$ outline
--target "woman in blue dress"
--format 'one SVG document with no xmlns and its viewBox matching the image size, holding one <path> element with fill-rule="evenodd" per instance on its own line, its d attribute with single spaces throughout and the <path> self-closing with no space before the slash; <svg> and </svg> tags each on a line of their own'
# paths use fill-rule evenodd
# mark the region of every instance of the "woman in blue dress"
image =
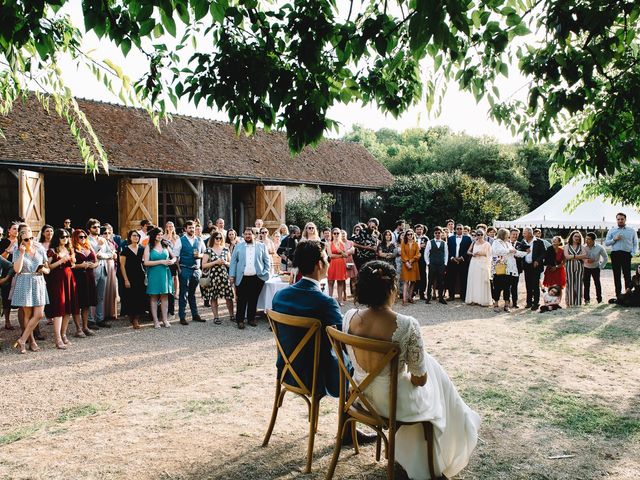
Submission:
<svg viewBox="0 0 640 480">
<path fill-rule="evenodd" d="M 156 227 L 149 232 L 149 240 L 143 255 L 143 262 L 145 267 L 147 267 L 147 285 L 146 292 L 150 297 L 150 310 L 154 323 L 154 328 L 160 328 L 161 324 L 158 318 L 158 300 L 160 303 L 160 315 L 163 327 L 170 327 L 167 317 L 168 315 L 168 294 L 173 295 L 173 282 L 171 272 L 169 267 L 175 263 L 175 259 L 168 244 L 163 238 L 163 229 Z"/>
<path fill-rule="evenodd" d="M 44 308 L 49 302 L 46 284 L 43 275 L 49 273 L 46 253 L 43 248 L 34 242 L 34 238 L 30 229 L 24 229 L 19 234 L 18 238 L 19 246 L 14 255 L 13 267 L 16 274 L 16 280 L 11 301 L 13 306 L 22 307 L 24 314 L 24 331 L 13 347 L 19 348 L 22 354 L 26 354 L 26 341 L 30 340 L 30 350 L 39 351 L 38 347 L 33 336 L 33 332 L 39 321 L 44 315 Z"/>
</svg>

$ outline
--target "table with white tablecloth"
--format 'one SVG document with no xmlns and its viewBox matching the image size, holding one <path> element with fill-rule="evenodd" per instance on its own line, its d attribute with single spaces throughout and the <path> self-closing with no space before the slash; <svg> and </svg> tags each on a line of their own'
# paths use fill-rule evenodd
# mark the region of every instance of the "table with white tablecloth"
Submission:
<svg viewBox="0 0 640 480">
<path fill-rule="evenodd" d="M 272 276 L 264 285 L 258 299 L 257 310 L 261 310 L 265 311 L 272 308 L 272 302 L 274 297 L 277 292 L 289 286 L 288 280 L 283 282 L 279 276 Z M 326 293 L 327 291 L 326 285 L 327 283 L 326 278 L 321 281 L 321 290 Z"/>
<path fill-rule="evenodd" d="M 257 306 L 257 310 L 267 310 L 272 308 L 272 304 L 273 298 L 278 291 L 284 289 L 289 285 L 288 281 L 286 282 L 282 281 L 280 276 L 274 276 L 264 283 L 263 287 L 258 299 Z"/>
</svg>

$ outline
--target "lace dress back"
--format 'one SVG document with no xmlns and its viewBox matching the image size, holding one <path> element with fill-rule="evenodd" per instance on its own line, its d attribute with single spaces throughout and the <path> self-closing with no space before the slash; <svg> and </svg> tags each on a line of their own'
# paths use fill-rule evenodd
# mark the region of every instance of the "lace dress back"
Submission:
<svg viewBox="0 0 640 480">
<path fill-rule="evenodd" d="M 434 426 L 435 440 L 435 465 L 437 474 L 444 474 L 450 478 L 465 467 L 476 444 L 480 420 L 479 416 L 464 403 L 446 373 L 437 361 L 425 351 L 419 323 L 415 318 L 397 313 L 396 327 L 391 340 L 400 347 L 396 415 L 397 420 L 407 422 L 430 421 Z M 419 424 L 402 426 L 396 433 L 396 460 L 402 465 L 412 480 L 429 478 L 423 427 Z M 389 416 L 389 368 L 388 366 L 364 389 L 364 394 L 381 415 Z M 347 352 L 354 368 L 353 379 L 360 384 L 368 374 L 359 364 L 352 348 L 347 346 Z M 343 322 L 343 331 L 349 333 L 350 323 L 358 309 L 352 309 L 346 313 Z M 411 375 L 420 376 L 427 374 L 427 383 L 420 387 L 411 384 Z"/>
</svg>

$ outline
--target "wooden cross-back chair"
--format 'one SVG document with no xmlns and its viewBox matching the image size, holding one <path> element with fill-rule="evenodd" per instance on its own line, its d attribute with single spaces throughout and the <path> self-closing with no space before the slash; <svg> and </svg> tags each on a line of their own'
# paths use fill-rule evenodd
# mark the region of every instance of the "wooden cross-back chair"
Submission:
<svg viewBox="0 0 640 480">
<path fill-rule="evenodd" d="M 321 321 L 313 318 L 294 316 L 267 310 L 267 317 L 274 335 L 277 349 L 284 361 L 284 366 L 276 381 L 276 390 L 272 414 L 269 426 L 263 442 L 263 447 L 268 445 L 276 421 L 278 410 L 282 405 L 285 393 L 290 392 L 299 396 L 304 399 L 308 407 L 309 429 L 309 437 L 305 473 L 310 473 L 312 463 L 315 434 L 317 430 L 319 413 L 319 403 L 321 396 L 316 390 L 322 329 Z M 293 363 L 306 345 L 313 345 L 313 355 L 312 380 L 311 385 L 306 385 L 295 370 Z M 290 354 L 286 353 L 278 337 L 278 332 L 281 325 L 306 329 L 306 332 Z M 291 375 L 297 385 L 286 382 L 287 374 Z"/>
<path fill-rule="evenodd" d="M 385 445 L 385 456 L 387 460 L 387 478 L 391 480 L 395 478 L 394 466 L 395 460 L 395 436 L 397 429 L 404 425 L 422 424 L 427 445 L 428 464 L 431 478 L 436 480 L 434 458 L 433 425 L 429 422 L 403 422 L 396 419 L 398 367 L 400 349 L 397 343 L 366 338 L 341 332 L 334 327 L 328 326 L 326 332 L 338 359 L 340 371 L 340 383 L 338 429 L 333 456 L 325 480 L 332 479 L 339 457 L 343 436 L 350 422 L 355 453 L 359 453 L 356 431 L 356 424 L 359 422 L 372 428 L 378 435 L 376 446 L 376 461 L 380 461 L 381 439 Z M 382 358 L 359 384 L 354 380 L 349 368 L 345 364 L 341 353 L 346 351 L 346 345 L 355 349 L 379 354 Z M 389 393 L 389 418 L 382 416 L 365 396 L 364 391 L 388 364 L 390 370 Z M 347 393 L 347 382 L 349 389 Z"/>
</svg>

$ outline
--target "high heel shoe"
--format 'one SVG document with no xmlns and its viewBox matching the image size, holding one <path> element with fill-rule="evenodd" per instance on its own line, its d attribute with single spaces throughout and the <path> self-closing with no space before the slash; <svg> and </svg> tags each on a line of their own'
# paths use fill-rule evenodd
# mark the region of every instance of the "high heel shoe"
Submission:
<svg viewBox="0 0 640 480">
<path fill-rule="evenodd" d="M 16 348 L 20 347 L 20 353 L 22 354 L 26 354 L 27 352 L 26 348 L 26 344 L 25 342 L 21 342 L 19 338 L 15 343 L 14 342 L 13 348 Z"/>
<path fill-rule="evenodd" d="M 85 336 L 94 336 L 97 334 L 94 331 L 88 328 L 84 329 L 83 330 L 83 334 L 84 332 Z"/>
<path fill-rule="evenodd" d="M 164 320 L 163 322 L 163 326 L 166 328 L 170 328 L 171 326 L 171 325 L 168 320 Z"/>
<path fill-rule="evenodd" d="M 160 329 L 161 327 L 160 323 L 157 321 L 155 322 L 154 323 L 154 328 L 156 329 Z"/>
<path fill-rule="evenodd" d="M 62 340 L 65 345 L 69 345 L 70 343 L 70 342 L 67 337 L 66 335 L 62 335 Z"/>
<path fill-rule="evenodd" d="M 30 345 L 29 349 L 33 352 L 37 352 L 40 351 L 40 347 L 38 346 L 36 342 L 31 342 Z"/>
<path fill-rule="evenodd" d="M 66 350 L 67 348 L 67 347 L 62 339 L 62 337 L 60 340 L 56 340 L 55 342 L 57 349 Z"/>
</svg>

